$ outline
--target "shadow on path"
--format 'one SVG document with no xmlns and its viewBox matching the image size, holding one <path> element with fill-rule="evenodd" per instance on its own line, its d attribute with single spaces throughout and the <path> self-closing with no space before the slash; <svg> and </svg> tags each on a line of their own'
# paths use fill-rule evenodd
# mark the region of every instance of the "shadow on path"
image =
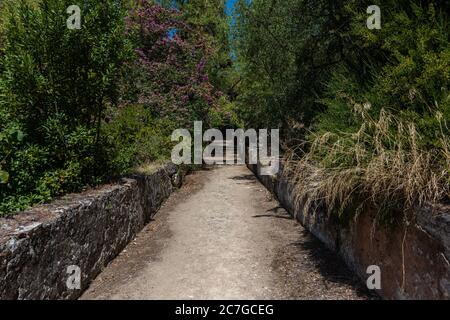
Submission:
<svg viewBox="0 0 450 320">
<path fill-rule="evenodd" d="M 364 282 L 349 269 L 338 254 L 328 249 L 324 244 L 308 231 L 301 226 L 282 206 L 278 205 L 260 214 L 256 215 L 252 218 L 268 218 L 268 222 L 280 233 L 272 235 L 274 242 L 278 242 L 277 237 L 283 237 L 285 242 L 278 246 L 276 255 L 272 265 L 278 277 L 278 281 L 286 288 L 286 296 L 290 299 L 328 299 L 332 297 L 343 299 L 380 299 L 377 295 L 366 288 Z M 292 223 L 296 227 L 287 227 Z"/>
<path fill-rule="evenodd" d="M 280 206 L 277 206 L 269 210 L 267 210 L 265 214 L 255 215 L 254 214 L 253 218 L 264 218 L 262 217 L 270 218 L 285 219 L 290 220 L 294 220 L 294 218 L 289 214 Z"/>
<path fill-rule="evenodd" d="M 353 287 L 358 295 L 362 297 L 366 297 L 370 299 L 378 299 L 377 295 L 366 288 L 363 281 L 354 274 L 346 265 L 339 255 L 329 249 L 319 240 L 308 231 L 303 229 L 298 241 L 290 244 L 293 248 L 306 254 L 307 259 L 311 264 L 311 266 L 318 270 L 323 278 L 330 283 L 336 283 Z"/>
<path fill-rule="evenodd" d="M 257 181 L 256 177 L 252 174 L 248 175 L 245 175 L 235 176 L 229 179 L 239 181 L 248 181 L 255 182 Z"/>
</svg>

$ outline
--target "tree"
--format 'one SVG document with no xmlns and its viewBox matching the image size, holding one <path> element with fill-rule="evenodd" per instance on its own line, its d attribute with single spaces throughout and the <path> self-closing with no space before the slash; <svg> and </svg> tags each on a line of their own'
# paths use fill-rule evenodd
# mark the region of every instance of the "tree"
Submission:
<svg viewBox="0 0 450 320">
<path fill-rule="evenodd" d="M 292 127 L 293 122 L 308 127 L 316 115 L 323 110 L 323 106 L 318 102 L 318 98 L 325 89 L 325 84 L 333 67 L 343 59 L 342 48 L 342 39 L 338 31 L 345 26 L 345 17 L 342 13 L 344 1 L 306 0 L 301 1 L 293 0 L 284 1 L 276 0 L 257 0 L 249 2 L 242 0 L 238 1 L 235 34 L 239 69 L 242 73 L 239 100 L 243 113 L 250 125 L 267 127 L 268 126 Z"/>
<path fill-rule="evenodd" d="M 124 31 L 124 17 L 126 13 L 122 1 L 85 0 L 82 5 L 82 26 L 80 30 L 67 29 L 67 8 L 74 3 L 68 0 L 55 1 L 49 0 L 32 1 L 22 0 L 5 2 L 3 37 L 3 55 L 0 61 L 0 115 L 2 122 L 0 126 L 0 159 L 3 169 L 9 173 L 9 184 L 0 186 L 1 204 L 7 207 L 12 198 L 21 198 L 19 208 L 31 203 L 44 201 L 57 194 L 78 188 L 104 175 L 106 170 L 102 156 L 103 146 L 100 142 L 100 125 L 106 106 L 113 105 L 117 99 L 119 71 L 131 53 Z"/>
<path fill-rule="evenodd" d="M 154 112 L 157 117 L 169 118 L 177 122 L 181 126 L 191 127 L 194 120 L 202 120 L 208 122 L 210 110 L 216 108 L 219 94 L 210 81 L 207 67 L 208 61 L 213 51 L 203 33 L 184 20 L 182 12 L 174 8 L 166 8 L 150 2 L 144 2 L 142 6 L 132 13 L 128 22 L 128 31 L 135 40 L 138 59 L 131 68 L 137 75 L 137 80 L 132 82 L 137 83 L 138 87 L 132 90 L 137 92 L 138 102 L 144 104 Z"/>
</svg>

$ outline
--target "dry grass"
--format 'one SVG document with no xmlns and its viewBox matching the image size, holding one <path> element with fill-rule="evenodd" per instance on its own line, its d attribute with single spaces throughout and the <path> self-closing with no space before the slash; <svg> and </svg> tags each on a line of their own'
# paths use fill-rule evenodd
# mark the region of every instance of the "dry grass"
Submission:
<svg viewBox="0 0 450 320">
<path fill-rule="evenodd" d="M 145 163 L 137 167 L 133 170 L 133 172 L 145 175 L 150 175 L 156 172 L 165 164 L 170 160 L 167 159 L 161 159 L 156 161 L 148 163 Z"/>
<path fill-rule="evenodd" d="M 426 203 L 435 203 L 450 196 L 450 153 L 449 138 L 444 134 L 449 131 L 440 113 L 436 115 L 441 127 L 440 147 L 425 151 L 419 147 L 421 139 L 412 123 L 405 123 L 386 112 L 382 111 L 378 119 L 371 118 L 367 112 L 365 106 L 355 105 L 355 111 L 364 119 L 360 129 L 356 134 L 338 133 L 340 134 L 327 133 L 316 136 L 308 153 L 299 156 L 297 150 L 290 150 L 285 159 L 286 172 L 296 183 L 296 200 L 303 205 L 305 211 L 314 211 L 320 206 L 325 206 L 329 213 L 337 212 L 341 215 L 348 207 L 356 208 L 355 215 L 367 204 L 379 208 L 380 212 L 387 208 L 401 208 L 406 210 L 422 206 Z"/>
</svg>

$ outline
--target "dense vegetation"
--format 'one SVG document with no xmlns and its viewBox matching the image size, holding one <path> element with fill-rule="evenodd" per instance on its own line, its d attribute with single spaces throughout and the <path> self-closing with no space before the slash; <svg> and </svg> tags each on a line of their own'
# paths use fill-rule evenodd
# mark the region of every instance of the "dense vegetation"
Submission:
<svg viewBox="0 0 450 320">
<path fill-rule="evenodd" d="M 343 215 L 349 212 L 357 212 L 366 205 L 378 207 L 382 218 L 393 217 L 390 213 L 431 202 L 444 201 L 449 198 L 450 169 L 450 4 L 444 1 L 422 0 L 401 1 L 381 0 L 375 2 L 381 8 L 382 28 L 370 30 L 366 25 L 367 9 L 374 1 L 279 0 L 241 0 L 238 6 L 238 20 L 236 32 L 239 67 L 243 76 L 238 103 L 247 125 L 281 127 L 286 144 L 286 165 L 297 185 L 299 199 L 308 207 L 326 205 L 330 211 Z"/>
<path fill-rule="evenodd" d="M 341 216 L 356 212 L 368 205 L 379 208 L 380 218 L 393 218 L 391 213 L 433 202 L 449 201 L 450 183 L 450 3 L 436 0 L 377 0 L 237 0 L 232 18 L 225 13 L 228 0 L 161 0 L 86 0 L 82 1 L 82 28 L 74 31 L 66 27 L 68 0 L 8 0 L 1 2 L 0 29 L 0 214 L 14 212 L 63 194 L 94 185 L 167 157 L 172 146 L 170 135 L 173 129 L 192 126 L 193 120 L 202 120 L 210 127 L 281 128 L 286 170 L 296 182 L 299 200 L 307 207 L 325 207 Z M 366 25 L 368 7 L 374 3 L 381 8 L 382 29 L 369 29 Z"/>
<path fill-rule="evenodd" d="M 214 35 L 207 33 L 201 21 L 196 21 L 194 12 L 202 9 L 192 5 L 189 10 L 182 11 L 165 7 L 152 1 L 90 0 L 82 1 L 81 29 L 67 29 L 67 8 L 74 3 L 68 0 L 11 0 L 3 2 L 1 11 L 0 80 L 0 214 L 15 212 L 37 203 L 45 202 L 56 196 L 97 184 L 151 162 L 166 158 L 170 153 L 171 146 L 170 135 L 174 128 L 192 125 L 193 120 L 218 121 L 220 107 L 227 105 L 227 100 L 220 90 L 220 68 L 229 68 L 230 64 L 222 62 L 226 44 L 219 46 L 211 40 Z M 219 21 L 227 17 L 212 17 L 210 21 Z M 222 32 L 218 26 L 214 32 Z"/>
</svg>

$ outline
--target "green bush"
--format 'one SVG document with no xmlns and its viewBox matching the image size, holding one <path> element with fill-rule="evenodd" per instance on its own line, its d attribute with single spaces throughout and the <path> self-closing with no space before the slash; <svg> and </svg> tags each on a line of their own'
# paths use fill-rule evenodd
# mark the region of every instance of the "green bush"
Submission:
<svg viewBox="0 0 450 320">
<path fill-rule="evenodd" d="M 0 176 L 3 182 L 0 186 L 0 214 L 19 210 L 36 203 L 44 202 L 57 195 L 77 190 L 86 185 L 97 183 L 110 174 L 106 163 L 104 138 L 100 134 L 100 127 L 107 106 L 113 107 L 118 97 L 117 79 L 122 65 L 132 53 L 124 32 L 125 11 L 121 1 L 86 0 L 82 2 L 82 26 L 80 30 L 68 30 L 66 22 L 69 16 L 65 11 L 74 2 L 67 0 L 58 1 L 48 0 L 33 1 L 23 0 L 6 1 L 2 14 L 2 54 L 0 58 Z"/>
<path fill-rule="evenodd" d="M 445 10 L 447 5 L 431 1 L 426 5 L 417 0 L 406 3 L 383 0 L 380 5 L 391 10 L 383 10 L 383 25 L 381 30 L 369 30 L 364 24 L 366 17 L 364 9 L 370 2 L 350 1 L 347 7 L 348 14 L 354 16 L 350 29 L 346 34 L 352 39 L 353 46 L 348 46 L 347 53 L 357 65 L 346 63 L 337 68 L 328 84 L 327 98 L 322 100 L 328 111 L 319 117 L 318 128 L 323 131 L 334 131 L 343 130 L 349 132 L 354 131 L 357 118 L 352 113 L 352 106 L 357 103 L 366 105 L 370 114 L 375 117 L 384 109 L 408 121 L 415 123 L 424 138 L 424 142 L 430 146 L 438 146 L 440 137 L 439 124 L 434 114 L 440 112 L 445 120 L 450 120 L 450 49 L 449 12 Z"/>
<path fill-rule="evenodd" d="M 399 1 L 395 0 L 349 0 L 343 1 L 293 0 L 278 2 L 267 0 L 242 1 L 238 2 L 238 14 L 235 34 L 239 68 L 242 77 L 237 103 L 246 122 L 260 127 L 281 126 L 284 143 L 288 148 L 288 165 L 297 184 L 298 196 L 309 205 L 324 204 L 332 211 L 341 214 L 368 204 L 379 209 L 411 209 L 429 202 L 447 201 L 450 197 L 450 6 L 448 1 L 426 0 Z M 367 29 L 367 8 L 374 3 L 381 8 L 382 29 L 376 30 Z"/>
<path fill-rule="evenodd" d="M 383 219 L 392 218 L 391 213 L 420 206 L 428 202 L 434 203 L 450 198 L 450 128 L 450 46 L 449 11 L 444 10 L 446 5 L 430 2 L 411 1 L 407 4 L 386 0 L 381 2 L 384 9 L 389 5 L 390 10 L 383 10 L 383 26 L 381 30 L 369 30 L 364 24 L 366 17 L 364 9 L 370 2 L 350 1 L 345 9 L 355 16 L 346 35 L 352 39 L 353 45 L 346 48 L 353 64 L 343 63 L 335 69 L 329 82 L 327 91 L 321 101 L 326 107 L 326 111 L 317 117 L 314 131 L 309 137 L 311 149 L 298 164 L 304 168 L 311 166 L 315 169 L 304 169 L 299 184 L 300 194 L 308 194 L 315 199 L 323 199 L 330 209 L 337 208 L 341 215 L 349 206 L 362 208 L 365 204 L 378 208 Z M 321 182 L 315 183 L 303 174 L 312 170 L 316 172 L 313 176 Z"/>
<path fill-rule="evenodd" d="M 137 168 L 138 166 L 170 158 L 170 155 L 173 144 L 171 141 L 171 133 L 176 129 L 176 125 L 168 119 L 158 119 L 145 107 L 141 105 L 131 105 L 120 108 L 111 115 L 108 123 L 103 126 L 103 134 L 108 140 L 111 171 L 120 174 L 127 173 Z"/>
</svg>

